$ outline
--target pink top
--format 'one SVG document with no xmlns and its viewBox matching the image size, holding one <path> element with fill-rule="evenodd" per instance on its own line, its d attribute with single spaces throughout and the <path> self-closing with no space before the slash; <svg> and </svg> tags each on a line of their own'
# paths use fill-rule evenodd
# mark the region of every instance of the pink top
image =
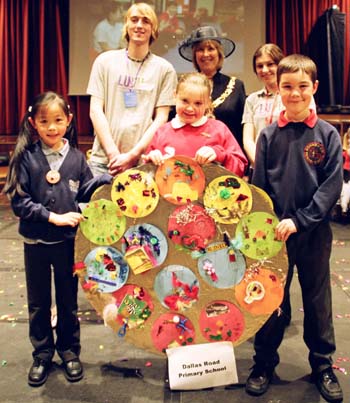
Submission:
<svg viewBox="0 0 350 403">
<path fill-rule="evenodd" d="M 343 169 L 346 170 L 350 171 L 350 157 L 348 151 L 344 150 L 343 153 L 344 162 Z"/>
<path fill-rule="evenodd" d="M 245 171 L 248 161 L 234 136 L 225 124 L 219 120 L 211 119 L 204 120 L 204 124 L 198 125 L 184 125 L 180 127 L 175 123 L 176 118 L 170 122 L 166 123 L 157 130 L 151 143 L 148 148 L 147 153 L 155 149 L 159 149 L 164 155 L 166 146 L 175 148 L 175 155 L 182 155 L 190 157 L 194 157 L 198 149 L 205 145 L 213 148 L 217 156 L 216 161 L 222 165 L 227 169 L 242 177 Z"/>
</svg>

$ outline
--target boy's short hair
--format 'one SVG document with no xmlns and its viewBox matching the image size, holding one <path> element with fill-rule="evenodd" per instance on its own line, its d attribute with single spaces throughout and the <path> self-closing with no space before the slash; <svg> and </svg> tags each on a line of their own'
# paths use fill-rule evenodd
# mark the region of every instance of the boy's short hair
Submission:
<svg viewBox="0 0 350 403">
<path fill-rule="evenodd" d="M 301 71 L 307 74 L 310 78 L 313 83 L 315 83 L 317 79 L 317 68 L 315 62 L 307 56 L 299 54 L 293 54 L 283 58 L 279 63 L 277 69 L 277 83 L 280 84 L 281 75 L 285 73 L 295 73 Z"/>
</svg>

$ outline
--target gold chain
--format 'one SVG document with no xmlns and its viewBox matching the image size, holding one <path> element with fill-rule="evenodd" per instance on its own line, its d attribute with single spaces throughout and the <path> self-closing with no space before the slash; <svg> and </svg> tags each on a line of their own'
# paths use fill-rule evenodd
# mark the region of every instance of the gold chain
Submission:
<svg viewBox="0 0 350 403">
<path fill-rule="evenodd" d="M 233 91 L 235 87 L 235 85 L 236 77 L 232 76 L 224 92 L 217 98 L 212 102 L 212 107 L 215 108 L 222 104 L 226 99 Z"/>
</svg>

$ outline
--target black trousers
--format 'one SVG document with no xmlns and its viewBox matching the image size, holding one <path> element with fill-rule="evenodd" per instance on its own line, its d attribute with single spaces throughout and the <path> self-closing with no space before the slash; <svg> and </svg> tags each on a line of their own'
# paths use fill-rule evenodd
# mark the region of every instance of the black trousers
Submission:
<svg viewBox="0 0 350 403">
<path fill-rule="evenodd" d="M 304 313 L 304 330 L 303 335 L 305 343 L 309 350 L 309 362 L 313 372 L 318 372 L 332 365 L 332 355 L 335 351 L 335 340 L 332 316 L 332 304 L 329 261 L 331 252 L 332 240 L 332 232 L 328 222 L 323 222 L 312 231 L 291 235 L 287 242 L 289 265 L 283 300 L 279 310 L 275 311 L 261 329 L 257 332 L 254 343 L 255 354 L 254 359 L 256 363 L 273 368 L 279 363 L 278 349 L 283 339 L 285 329 L 288 318 L 285 314 L 286 308 L 290 297 L 289 292 L 295 265 L 297 269 L 299 282 L 301 287 Z"/>
<path fill-rule="evenodd" d="M 80 327 L 77 315 L 77 304 L 78 282 L 77 277 L 73 275 L 74 251 L 74 240 L 67 240 L 57 244 L 24 244 L 24 252 L 29 318 L 29 334 L 31 342 L 34 348 L 33 357 L 37 357 L 50 362 L 56 349 L 60 357 L 66 361 L 78 357 L 80 353 Z M 53 330 L 51 326 L 51 273 L 53 269 L 57 311 L 56 342 L 54 340 Z"/>
</svg>

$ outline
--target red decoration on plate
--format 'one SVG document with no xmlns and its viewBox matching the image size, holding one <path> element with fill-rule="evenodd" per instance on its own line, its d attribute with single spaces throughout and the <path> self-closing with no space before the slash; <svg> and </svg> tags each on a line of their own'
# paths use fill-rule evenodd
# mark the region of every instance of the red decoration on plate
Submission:
<svg viewBox="0 0 350 403">
<path fill-rule="evenodd" d="M 243 314 L 234 304 L 226 301 L 212 301 L 201 311 L 199 321 L 202 334 L 207 340 L 212 342 L 219 341 L 235 341 L 239 339 L 245 328 L 245 323 Z"/>
<path fill-rule="evenodd" d="M 177 205 L 185 204 L 189 202 L 198 200 L 202 195 L 205 185 L 205 176 L 203 171 L 199 164 L 191 158 L 184 156 L 175 156 L 164 161 L 164 163 L 157 168 L 155 178 L 159 191 L 160 195 L 170 202 Z"/>
<path fill-rule="evenodd" d="M 215 221 L 207 213 L 204 208 L 198 205 L 188 204 L 187 205 L 176 208 L 170 216 L 168 223 L 168 236 L 175 244 L 179 245 L 188 250 L 204 250 L 207 245 L 214 239 L 216 232 L 216 228 Z"/>
<path fill-rule="evenodd" d="M 151 335 L 154 346 L 159 351 L 165 352 L 166 348 L 176 347 L 184 345 L 195 344 L 195 332 L 194 327 L 190 320 L 183 315 L 176 313 L 167 313 L 161 315 L 154 323 L 151 331 Z"/>
<path fill-rule="evenodd" d="M 129 294 L 135 296 L 135 297 L 145 301 L 146 302 L 148 307 L 152 310 L 154 309 L 154 305 L 153 304 L 152 299 L 147 290 L 143 287 L 137 285 L 131 284 L 127 284 L 115 292 L 112 293 L 112 295 L 116 301 L 116 305 L 120 305 L 120 304 L 123 300 L 125 297 L 125 295 Z"/>
</svg>

